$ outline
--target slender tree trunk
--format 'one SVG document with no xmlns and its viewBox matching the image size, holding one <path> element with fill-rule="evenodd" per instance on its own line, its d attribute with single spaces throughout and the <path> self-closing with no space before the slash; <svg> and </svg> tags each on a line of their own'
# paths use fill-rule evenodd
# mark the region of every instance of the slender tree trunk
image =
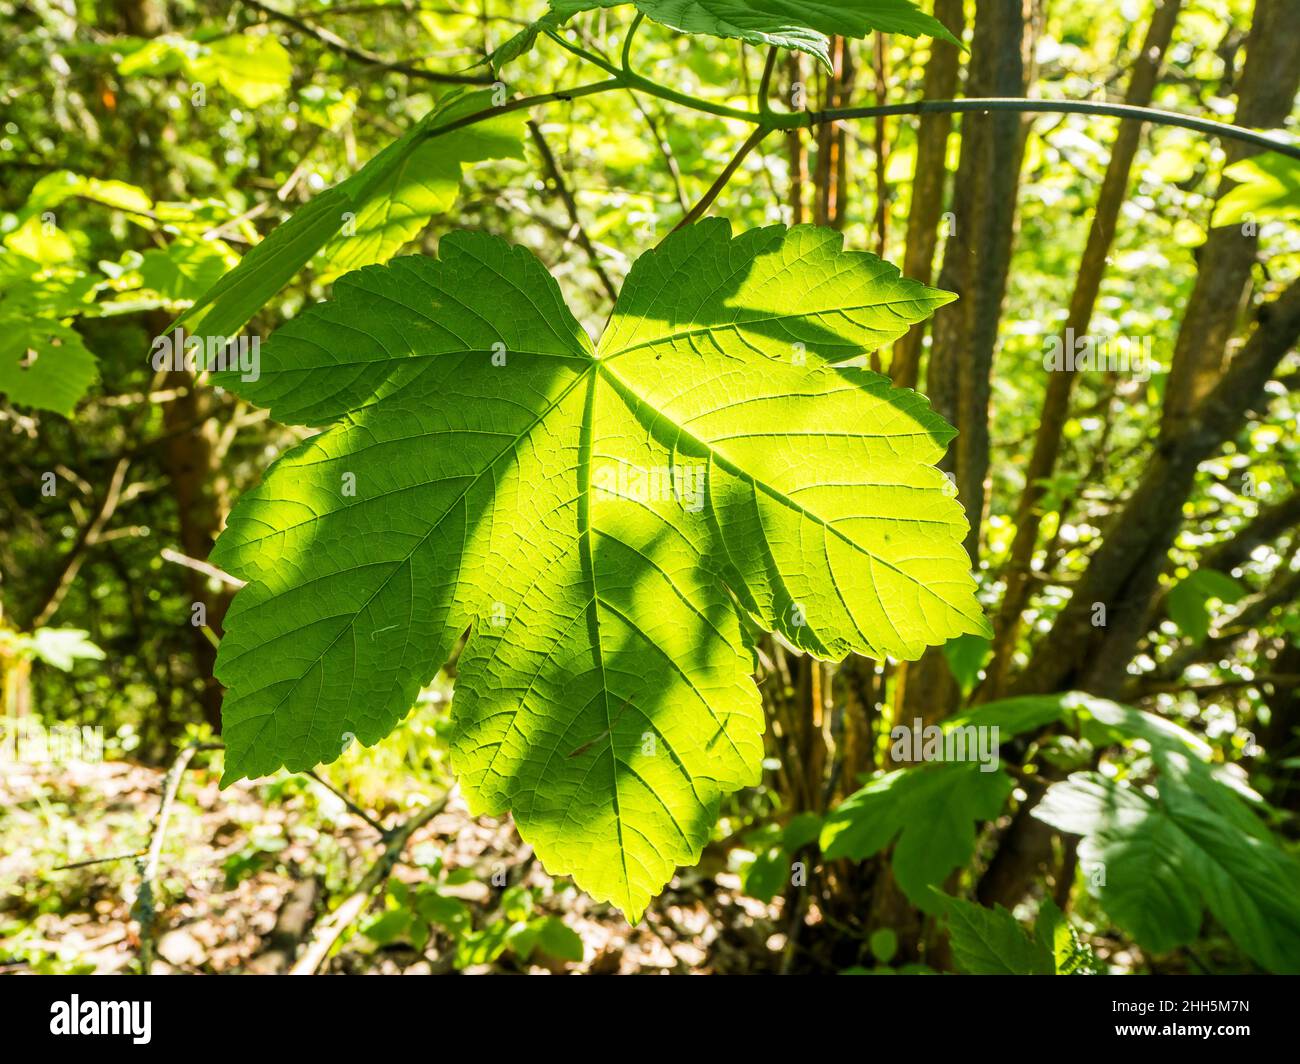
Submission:
<svg viewBox="0 0 1300 1064">
<path fill-rule="evenodd" d="M 1196 406 L 1221 376 L 1228 353 L 1228 341 L 1236 331 L 1248 302 L 1250 273 L 1258 253 L 1258 238 L 1252 228 L 1237 225 L 1212 229 L 1200 250 L 1197 279 L 1179 330 L 1164 400 L 1162 436 L 1177 436 Z M 1264 129 L 1280 126 L 1291 113 L 1300 81 L 1300 34 L 1297 30 L 1297 0 L 1257 0 L 1239 89 L 1236 124 Z M 1226 165 L 1259 153 L 1259 148 L 1230 140 L 1223 145 Z M 1220 197 L 1232 188 L 1233 182 L 1224 178 L 1219 189 Z"/>
<path fill-rule="evenodd" d="M 807 151 L 802 130 L 796 128 L 787 132 L 787 147 L 789 162 L 790 185 L 789 194 L 792 224 L 799 225 L 806 222 L 805 189 L 809 181 Z M 788 61 L 789 82 L 788 105 L 793 109 L 807 106 L 806 94 L 807 88 L 803 81 L 802 62 L 798 53 L 792 53 Z"/>
<path fill-rule="evenodd" d="M 921 117 L 918 124 L 915 173 L 912 186 L 903 269 L 904 275 L 928 284 L 932 279 L 939 223 L 942 218 L 947 180 L 946 157 L 953 116 L 945 114 L 929 114 Z M 960 50 L 948 43 L 934 38 L 924 75 L 923 96 L 928 99 L 949 99 L 956 95 L 960 62 Z M 901 387 L 916 387 L 926 323 L 917 323 L 894 346 L 890 370 L 893 381 Z M 936 0 L 933 14 L 960 40 L 964 26 L 964 0 Z M 949 226 L 947 236 L 951 238 L 953 228 Z"/>
<path fill-rule="evenodd" d="M 1041 521 L 1039 506 L 1045 490 L 1043 483 L 1055 468 L 1076 374 L 1071 363 L 1065 368 L 1049 373 L 1041 415 L 1015 518 L 1016 533 L 1004 573 L 1005 593 L 996 621 L 993 654 L 980 698 L 997 698 L 1005 688 L 1010 662 L 1020 633 L 1022 615 L 1029 593 L 1033 557 Z M 1087 334 L 1090 324 L 1142 132 L 1141 122 L 1121 122 L 1102 184 L 1072 295 L 1064 330 L 1058 340 L 1063 350 L 1068 338 Z M 1156 10 L 1134 68 L 1124 102 L 1137 106 L 1149 105 L 1179 12 L 1181 0 L 1166 0 Z"/>
<path fill-rule="evenodd" d="M 890 192 L 887 175 L 889 155 L 888 120 L 882 115 L 876 119 L 873 125 L 874 170 L 876 201 L 874 211 L 874 223 L 876 251 L 883 258 L 888 252 Z M 888 98 L 889 58 L 886 34 L 876 32 L 873 36 L 873 69 L 875 102 L 879 106 L 886 105 Z M 878 353 L 873 351 L 874 369 L 879 370 Z"/>
<path fill-rule="evenodd" d="M 1016 198 L 1022 154 L 1021 117 L 1010 113 L 963 116 L 961 152 L 954 203 L 957 231 L 947 242 L 938 286 L 959 293 L 960 301 L 940 309 L 933 320 L 934 337 L 928 381 L 931 386 L 948 381 L 939 411 L 951 415 L 958 430 L 955 464 L 956 485 L 971 525 L 965 544 L 974 566 L 977 562 L 988 462 L 988 408 L 991 372 L 1014 235 Z M 1022 0 L 977 0 L 967 93 L 978 96 L 1022 96 L 1026 87 L 1023 49 L 1029 25 Z"/>
<path fill-rule="evenodd" d="M 846 130 L 843 123 L 831 122 L 820 125 L 817 132 L 818 145 L 815 178 L 814 220 L 816 224 L 840 229 L 844 227 L 847 204 L 846 163 L 848 143 Z M 824 78 L 823 107 L 830 108 L 847 106 L 851 98 L 855 71 L 849 42 L 844 38 L 835 36 L 832 40 L 832 54 L 833 71 Z"/>
</svg>

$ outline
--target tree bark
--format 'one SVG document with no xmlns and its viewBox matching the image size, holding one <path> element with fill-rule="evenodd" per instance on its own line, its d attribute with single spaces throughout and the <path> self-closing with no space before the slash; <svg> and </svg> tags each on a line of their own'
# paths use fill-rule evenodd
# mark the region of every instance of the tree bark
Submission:
<svg viewBox="0 0 1300 1064">
<path fill-rule="evenodd" d="M 953 116 L 946 114 L 922 115 L 918 123 L 915 173 L 912 186 L 903 269 L 904 275 L 927 284 L 932 281 L 939 223 L 942 217 L 947 181 L 946 157 Z M 925 70 L 922 96 L 927 99 L 948 99 L 956 96 L 961 53 L 954 45 L 932 38 L 930 57 Z M 919 365 L 927 323 L 921 322 L 913 326 L 894 346 L 890 370 L 894 384 L 915 389 L 919 378 Z M 936 0 L 934 14 L 959 40 L 963 36 L 964 22 L 964 0 Z M 952 237 L 951 225 L 946 236 Z"/>
<path fill-rule="evenodd" d="M 1140 609 L 1144 620 L 1157 574 L 1180 523 L 1174 519 L 1191 490 L 1198 466 L 1238 430 L 1246 410 L 1257 400 L 1274 369 L 1300 336 L 1300 281 L 1294 281 L 1273 302 L 1261 308 L 1259 324 L 1212 392 L 1199 404 L 1176 439 L 1166 439 L 1155 452 L 1143 478 L 1112 524 L 1051 630 L 1039 643 L 1029 664 L 1008 688 L 1014 694 L 1044 693 L 1080 685 L 1093 663 L 1102 662 L 1123 672 L 1139 636 L 1129 626 L 1133 614 Z M 1093 626 L 1094 603 L 1107 607 L 1107 626 Z M 1107 633 L 1116 614 L 1121 620 L 1113 638 Z"/>
<path fill-rule="evenodd" d="M 1162 436 L 1176 436 L 1199 403 L 1222 374 L 1230 340 L 1248 303 L 1250 272 L 1258 253 L 1258 238 L 1253 229 L 1235 225 L 1211 229 L 1200 251 L 1197 278 L 1180 327 L 1167 384 L 1162 417 Z M 1236 123 L 1260 129 L 1279 127 L 1291 113 L 1300 81 L 1300 36 L 1295 27 L 1295 0 L 1257 0 L 1239 88 Z M 1225 164 L 1229 165 L 1258 153 L 1259 149 L 1235 140 L 1224 144 Z M 1225 178 L 1218 189 L 1220 199 L 1235 183 Z"/>
<path fill-rule="evenodd" d="M 1045 489 L 1043 482 L 1054 473 L 1076 374 L 1072 366 L 1047 374 L 1046 393 L 1015 519 L 1016 532 L 1004 572 L 1005 592 L 996 620 L 993 653 L 979 699 L 999 697 L 1006 685 L 1010 664 L 1021 629 L 1022 615 L 1029 595 L 1033 558 L 1041 522 L 1039 508 Z M 1088 332 L 1142 132 L 1142 123 L 1126 120 L 1120 124 L 1100 190 L 1070 302 L 1064 331 L 1058 341 L 1065 347 L 1067 337 L 1078 337 Z M 1127 89 L 1125 103 L 1138 106 L 1149 105 L 1183 0 L 1167 0 L 1155 10 Z"/>
</svg>

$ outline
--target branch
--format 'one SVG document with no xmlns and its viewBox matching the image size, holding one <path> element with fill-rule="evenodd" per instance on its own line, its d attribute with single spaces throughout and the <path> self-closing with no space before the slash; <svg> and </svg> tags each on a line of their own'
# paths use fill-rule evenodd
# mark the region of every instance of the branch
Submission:
<svg viewBox="0 0 1300 1064">
<path fill-rule="evenodd" d="M 230 575 L 217 567 L 207 562 L 187 556 L 169 548 L 164 548 L 161 552 L 161 557 L 165 560 L 186 567 L 237 589 L 245 586 L 246 582 Z"/>
<path fill-rule="evenodd" d="M 1199 697 L 1217 694 L 1230 690 L 1268 685 L 1281 685 L 1293 687 L 1300 683 L 1300 674 L 1261 674 L 1251 678 L 1236 678 L 1229 680 L 1202 684 L 1160 683 L 1151 684 L 1143 688 L 1139 697 L 1146 698 L 1159 694 L 1192 693 Z"/>
<path fill-rule="evenodd" d="M 757 94 L 757 100 L 760 111 L 764 113 L 770 113 L 770 85 L 779 49 L 775 46 L 771 46 L 768 51 Z"/>
<path fill-rule="evenodd" d="M 674 232 L 698 220 L 716 199 L 745 158 L 760 142 L 771 131 L 770 127 L 760 125 L 752 131 L 726 166 L 703 196 L 677 224 L 672 231 Z"/>
<path fill-rule="evenodd" d="M 245 5 L 261 13 L 269 19 L 286 24 L 311 37 L 328 48 L 350 59 L 391 72 L 403 74 L 409 77 L 444 84 L 466 84 L 489 85 L 496 81 L 492 76 L 435 72 L 400 61 L 389 61 L 376 54 L 350 44 L 326 28 L 311 25 L 295 15 L 279 11 L 257 0 L 239 0 Z"/>
<path fill-rule="evenodd" d="M 923 100 L 891 105 L 834 109 L 808 113 L 804 121 L 789 122 L 786 115 L 772 116 L 781 120 L 782 127 L 804 124 L 811 126 L 839 120 L 905 115 L 1006 112 L 1098 115 L 1184 128 L 1221 138 L 1239 141 L 1300 160 L 1300 144 L 1290 144 L 1244 127 L 1150 107 L 1085 101 L 1052 101 L 1015 98 L 975 98 L 959 100 Z"/>
<path fill-rule="evenodd" d="M 316 930 L 303 954 L 290 969 L 290 975 L 310 975 L 315 973 L 344 931 L 362 914 L 375 890 L 385 882 L 412 835 L 442 811 L 447 803 L 448 795 L 439 800 L 432 802 L 393 830 L 385 833 L 386 841 L 384 851 L 367 872 L 357 887 L 330 915 Z"/>
<path fill-rule="evenodd" d="M 586 253 L 591 267 L 612 302 L 617 300 L 618 291 L 606 272 L 594 247 L 580 219 L 575 199 L 539 126 L 530 118 L 526 123 L 531 137 L 549 174 L 553 179 L 571 223 L 570 237 L 576 240 Z"/>
<path fill-rule="evenodd" d="M 319 784 L 337 798 L 342 801 L 347 809 L 382 836 L 386 836 L 387 832 L 383 826 L 343 792 L 318 774 L 315 770 L 309 770 L 304 774 Z"/>
<path fill-rule="evenodd" d="M 82 528 L 75 543 L 65 560 L 63 568 L 46 597 L 45 604 L 36 615 L 30 627 L 34 629 L 44 626 L 58 610 L 85 559 L 87 551 L 97 543 L 104 528 L 115 512 L 121 498 L 123 484 L 129 465 L 128 459 L 122 458 L 117 463 L 111 476 L 108 488 L 93 517 Z"/>
<path fill-rule="evenodd" d="M 163 780 L 163 792 L 147 856 L 139 860 L 138 865 L 141 881 L 132 912 L 140 927 L 140 954 L 142 974 L 150 974 L 153 957 L 153 934 L 156 917 L 155 899 L 153 885 L 171 811 L 183 775 L 194 755 L 202 750 L 216 748 L 212 745 L 191 743 L 184 747 L 173 762 Z"/>
</svg>

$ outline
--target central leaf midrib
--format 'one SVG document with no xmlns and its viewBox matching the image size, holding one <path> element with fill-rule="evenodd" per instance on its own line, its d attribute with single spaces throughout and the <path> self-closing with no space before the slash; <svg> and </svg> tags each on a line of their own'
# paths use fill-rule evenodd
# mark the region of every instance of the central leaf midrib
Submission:
<svg viewBox="0 0 1300 1064">
<path fill-rule="evenodd" d="M 591 592 L 587 607 L 588 623 L 595 626 L 594 652 L 599 673 L 610 747 L 612 801 L 625 897 L 631 897 L 631 879 L 627 863 L 627 851 L 623 831 L 623 819 L 619 796 L 619 766 L 609 700 L 609 686 L 604 659 L 603 644 L 599 636 L 600 622 L 595 570 L 591 513 L 591 488 L 593 444 L 595 432 L 595 403 L 598 375 L 594 372 L 597 363 L 593 361 L 591 368 L 580 376 L 588 379 L 579 443 L 578 474 L 579 487 L 578 508 L 579 549 L 582 567 Z"/>
</svg>

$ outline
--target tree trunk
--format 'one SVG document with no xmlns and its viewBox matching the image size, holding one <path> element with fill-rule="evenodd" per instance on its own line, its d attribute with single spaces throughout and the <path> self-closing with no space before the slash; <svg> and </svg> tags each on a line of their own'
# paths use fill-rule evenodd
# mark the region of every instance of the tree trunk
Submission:
<svg viewBox="0 0 1300 1064">
<path fill-rule="evenodd" d="M 1043 482 L 1054 473 L 1076 373 L 1071 365 L 1048 374 L 1042 411 L 1015 518 L 1016 532 L 1004 573 L 1005 591 L 995 626 L 994 650 L 980 698 L 997 698 L 1005 688 L 1010 664 L 1021 629 L 1022 614 L 1028 599 L 1033 558 L 1041 521 L 1039 506 L 1045 490 Z M 1126 120 L 1120 124 L 1098 198 L 1070 302 L 1064 331 L 1058 341 L 1065 347 L 1067 337 L 1079 337 L 1088 332 L 1141 135 L 1142 123 Z M 1124 101 L 1132 106 L 1149 105 L 1183 0 L 1167 0 L 1156 9 L 1134 68 Z"/>
</svg>

